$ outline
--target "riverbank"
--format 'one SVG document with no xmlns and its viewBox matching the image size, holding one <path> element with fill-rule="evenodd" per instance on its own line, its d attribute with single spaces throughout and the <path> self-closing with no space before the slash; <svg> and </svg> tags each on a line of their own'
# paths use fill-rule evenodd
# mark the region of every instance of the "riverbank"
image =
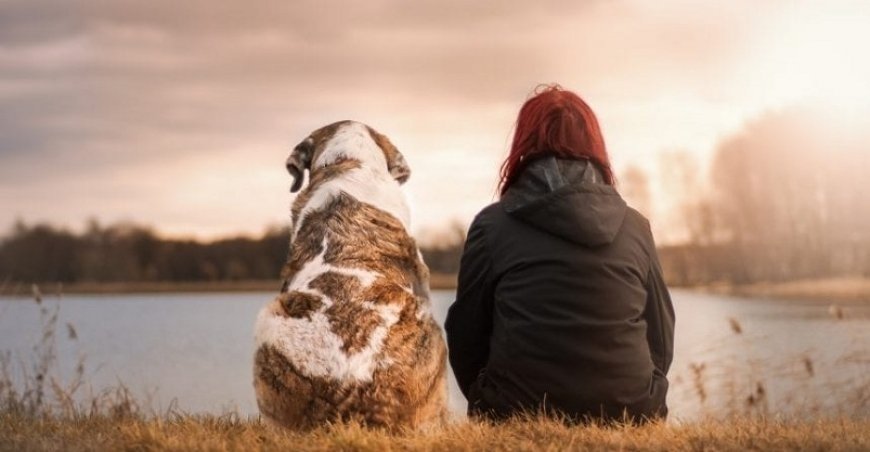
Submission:
<svg viewBox="0 0 870 452">
<path fill-rule="evenodd" d="M 188 293 L 203 292 L 207 293 L 222 292 L 260 292 L 279 291 L 281 282 L 277 280 L 223 281 L 179 282 L 89 282 L 64 284 L 58 283 L 44 283 L 38 285 L 40 291 L 43 295 L 50 296 L 60 294 L 126 294 L 149 293 Z M 0 295 L 33 297 L 32 285 L 22 284 L 7 284 L 4 290 L 0 291 Z"/>
<path fill-rule="evenodd" d="M 278 292 L 281 287 L 281 280 L 273 280 L 213 281 L 202 281 L 184 282 L 166 281 L 156 282 L 152 281 L 140 282 L 88 282 L 64 284 L 60 283 L 47 283 L 39 284 L 40 292 L 45 295 L 68 294 L 126 294 L 149 293 L 194 293 L 239 292 Z M 10 296 L 33 297 L 32 285 L 21 283 L 0 284 L 0 296 Z M 456 275 L 433 273 L 430 278 L 430 287 L 434 290 L 453 290 L 456 286 Z"/>
<path fill-rule="evenodd" d="M 341 424 L 305 433 L 288 432 L 270 427 L 258 420 L 241 420 L 233 416 L 222 417 L 177 415 L 166 418 L 87 416 L 68 418 L 32 418 L 0 413 L 0 450 L 302 450 L 384 450 L 638 450 L 696 451 L 701 450 L 870 450 L 870 421 L 842 420 L 785 422 L 769 420 L 710 421 L 690 424 L 604 427 L 596 426 L 569 427 L 554 421 L 535 419 L 494 425 L 463 421 L 426 432 L 391 433 L 379 430 L 369 430 L 356 425 Z"/>
<path fill-rule="evenodd" d="M 870 278 L 854 277 L 813 279 L 783 282 L 766 282 L 738 285 L 724 283 L 685 287 L 671 286 L 671 288 L 710 293 L 738 297 L 814 301 L 829 303 L 870 303 Z M 270 280 L 177 282 L 97 282 L 66 284 L 42 284 L 38 287 L 44 295 L 66 294 L 124 294 L 147 293 L 206 293 L 229 292 L 277 292 L 280 288 L 280 280 Z M 430 286 L 432 290 L 456 290 L 456 275 L 433 273 L 430 278 Z M 0 288 L 0 295 L 32 297 L 32 286 L 21 283 L 8 283 Z"/>
<path fill-rule="evenodd" d="M 816 301 L 834 304 L 863 303 L 870 303 L 870 278 L 858 277 L 841 277 L 837 278 L 810 279 L 782 282 L 763 282 L 739 285 L 721 284 L 715 284 L 704 286 L 688 287 L 684 289 L 740 297 L 791 300 Z"/>
</svg>

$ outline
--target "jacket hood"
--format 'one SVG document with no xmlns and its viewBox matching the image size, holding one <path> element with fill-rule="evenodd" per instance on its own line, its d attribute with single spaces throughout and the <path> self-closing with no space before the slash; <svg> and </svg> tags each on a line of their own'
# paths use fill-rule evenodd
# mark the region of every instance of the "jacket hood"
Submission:
<svg viewBox="0 0 870 452">
<path fill-rule="evenodd" d="M 619 232 L 626 214 L 627 206 L 614 187 L 605 183 L 602 174 L 595 165 L 585 160 L 572 160 L 547 156 L 531 161 L 501 199 L 507 214 L 537 228 L 576 243 L 587 246 L 598 246 L 611 243 Z"/>
</svg>

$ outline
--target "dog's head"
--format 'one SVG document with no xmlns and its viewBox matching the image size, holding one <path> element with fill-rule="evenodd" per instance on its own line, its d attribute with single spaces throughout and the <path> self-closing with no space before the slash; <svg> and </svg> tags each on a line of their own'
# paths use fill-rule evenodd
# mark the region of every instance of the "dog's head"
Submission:
<svg viewBox="0 0 870 452">
<path fill-rule="evenodd" d="M 296 192 L 302 187 L 304 170 L 315 171 L 340 159 L 356 159 L 364 166 L 381 167 L 401 184 L 407 181 L 410 176 L 410 168 L 402 155 L 387 137 L 364 124 L 352 121 L 339 121 L 316 130 L 294 148 L 286 162 L 286 168 L 294 180 L 290 192 Z"/>
</svg>

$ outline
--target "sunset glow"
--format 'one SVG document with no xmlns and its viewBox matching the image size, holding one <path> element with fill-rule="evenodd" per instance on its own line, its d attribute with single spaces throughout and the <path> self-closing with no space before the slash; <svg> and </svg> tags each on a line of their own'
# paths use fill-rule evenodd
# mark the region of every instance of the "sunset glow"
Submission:
<svg viewBox="0 0 870 452">
<path fill-rule="evenodd" d="M 617 177 L 631 166 L 650 176 L 652 199 L 648 213 L 663 241 L 682 237 L 673 221 L 674 195 L 662 179 L 662 155 L 678 151 L 697 160 L 702 186 L 709 185 L 705 170 L 720 142 L 766 112 L 807 104 L 857 116 L 870 105 L 869 6 L 864 1 L 722 2 L 702 6 L 694 2 L 540 2 L 415 2 L 413 10 L 389 0 L 328 6 L 315 2 L 215 7 L 211 2 L 187 2 L 181 15 L 175 3 L 118 3 L 80 8 L 23 1 L 6 2 L 0 27 L 0 231 L 8 230 L 15 220 L 46 221 L 79 229 L 91 217 L 107 222 L 126 220 L 150 224 L 163 234 L 208 238 L 238 233 L 259 234 L 265 226 L 287 224 L 290 196 L 283 162 L 291 148 L 317 126 L 348 117 L 368 123 L 390 137 L 407 158 L 413 171 L 407 189 L 413 204 L 413 229 L 419 236 L 463 223 L 494 199 L 498 168 L 508 148 L 512 125 L 520 105 L 538 83 L 557 82 L 583 96 L 598 114 Z"/>
</svg>

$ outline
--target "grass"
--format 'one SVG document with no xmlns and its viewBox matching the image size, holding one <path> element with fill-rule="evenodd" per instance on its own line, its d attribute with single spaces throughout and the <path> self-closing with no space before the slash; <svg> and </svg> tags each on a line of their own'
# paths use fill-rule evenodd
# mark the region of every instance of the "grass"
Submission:
<svg viewBox="0 0 870 452">
<path fill-rule="evenodd" d="M 303 433 L 295 433 L 276 429 L 257 420 L 241 420 L 233 416 L 176 416 L 169 418 L 156 418 L 92 416 L 65 418 L 32 418 L 6 414 L 0 416 L 0 450 L 191 450 L 369 450 L 378 451 L 401 450 L 646 450 L 689 451 L 722 450 L 870 450 L 870 421 L 835 420 L 808 422 L 790 422 L 770 420 L 732 420 L 724 422 L 705 422 L 680 425 L 655 424 L 638 427 L 567 426 L 557 421 L 536 418 L 511 421 L 501 425 L 464 421 L 426 432 L 389 432 L 369 429 L 353 424 L 334 425 Z"/>
<path fill-rule="evenodd" d="M 832 303 L 865 303 L 870 302 L 870 277 L 846 277 L 811 279 L 798 280 L 781 282 L 763 282 L 740 285 L 716 284 L 700 288 L 712 292 L 753 298 L 757 297 L 772 299 L 817 301 Z"/>
<path fill-rule="evenodd" d="M 41 285 L 46 293 L 81 294 L 120 294 L 143 293 L 186 293 L 243 292 L 276 292 L 281 286 L 281 280 L 269 280 L 208 281 L 175 282 L 171 281 L 111 282 L 84 282 L 65 284 L 58 283 Z M 431 290 L 452 290 L 456 288 L 456 274 L 432 273 L 430 284 Z M 0 295 L 9 296 L 27 297 L 31 296 L 30 286 L 22 283 L 8 283 L 0 283 Z"/>
<path fill-rule="evenodd" d="M 57 283 L 41 285 L 48 294 L 118 294 L 147 293 L 238 292 L 277 291 L 281 284 L 279 279 L 271 280 L 212 281 L 174 282 L 169 281 L 137 282 L 85 282 L 66 284 Z M 10 284 L 5 291 L 0 290 L 0 294 L 10 296 L 26 297 L 30 296 L 30 287 L 23 284 Z"/>
<path fill-rule="evenodd" d="M 821 301 L 831 303 L 870 302 L 870 277 L 839 277 L 837 278 L 811 279 L 781 282 L 763 282 L 739 285 L 720 283 L 703 286 L 690 286 L 685 288 L 736 296 L 791 300 L 804 300 Z M 263 291 L 273 292 L 280 287 L 280 280 L 206 281 L 178 282 L 163 281 L 143 282 L 84 282 L 69 284 L 45 284 L 46 293 L 85 294 L 154 293 L 201 292 L 240 292 Z M 432 273 L 430 277 L 430 287 L 434 290 L 456 290 L 456 274 Z M 0 285 L 0 294 L 10 296 L 30 296 L 29 285 L 8 282 Z"/>
</svg>

